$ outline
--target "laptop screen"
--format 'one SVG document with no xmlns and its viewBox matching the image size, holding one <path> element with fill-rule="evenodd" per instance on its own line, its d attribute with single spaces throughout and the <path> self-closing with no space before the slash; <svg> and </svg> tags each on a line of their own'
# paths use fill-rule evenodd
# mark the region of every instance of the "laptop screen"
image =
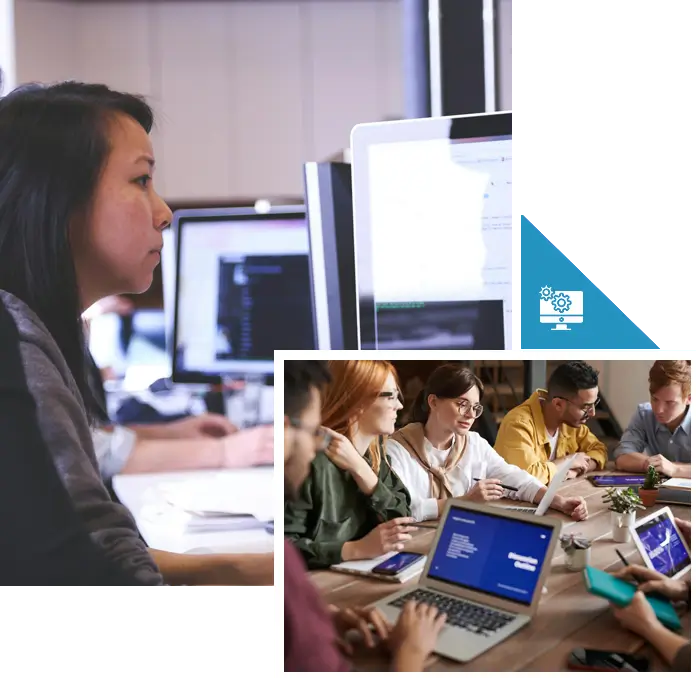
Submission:
<svg viewBox="0 0 696 678">
<path fill-rule="evenodd" d="M 636 527 L 636 531 L 647 556 L 655 570 L 668 577 L 673 577 L 687 567 L 690 563 L 690 557 L 669 515 L 662 513 Z"/>
<path fill-rule="evenodd" d="M 447 515 L 428 573 L 428 577 L 450 584 L 526 605 L 531 604 L 548 549 L 551 548 L 552 527 L 527 522 L 515 518 L 487 514 L 452 506 Z"/>
</svg>

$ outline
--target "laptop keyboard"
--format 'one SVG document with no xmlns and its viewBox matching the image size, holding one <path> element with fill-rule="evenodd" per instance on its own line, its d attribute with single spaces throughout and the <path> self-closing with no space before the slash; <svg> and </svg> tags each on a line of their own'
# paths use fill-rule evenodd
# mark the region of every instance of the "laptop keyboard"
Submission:
<svg viewBox="0 0 696 678">
<path fill-rule="evenodd" d="M 407 593 L 399 598 L 392 601 L 388 604 L 401 609 L 407 601 L 412 600 L 434 606 L 441 612 L 445 612 L 447 616 L 446 624 L 462 628 L 481 635 L 489 636 L 501 629 L 515 619 L 514 615 L 482 606 L 425 589 L 417 589 Z"/>
</svg>

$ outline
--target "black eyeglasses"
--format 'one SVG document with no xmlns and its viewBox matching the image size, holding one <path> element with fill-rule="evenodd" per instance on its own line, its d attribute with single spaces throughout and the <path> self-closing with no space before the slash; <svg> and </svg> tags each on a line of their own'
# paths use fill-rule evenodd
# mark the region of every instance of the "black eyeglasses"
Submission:
<svg viewBox="0 0 696 678">
<path fill-rule="evenodd" d="M 579 405 L 571 400 L 562 396 L 555 396 L 553 397 L 558 398 L 570 403 L 585 413 L 587 413 L 591 410 L 597 408 L 601 401 L 601 398 L 597 398 L 594 403 Z"/>
<path fill-rule="evenodd" d="M 466 415 L 473 412 L 474 419 L 480 417 L 484 410 L 483 406 L 479 403 L 472 405 L 471 401 L 463 400 L 455 400 L 454 401 L 460 415 Z"/>
<path fill-rule="evenodd" d="M 313 437 L 315 442 L 315 448 L 317 452 L 322 452 L 328 447 L 331 437 L 322 426 L 315 428 L 307 426 L 297 418 L 291 418 L 289 420 L 290 425 L 293 429 L 304 431 Z"/>
<path fill-rule="evenodd" d="M 381 392 L 378 397 L 387 399 L 391 402 L 403 402 L 403 397 L 401 392 L 397 390 L 398 391 L 393 391 Z"/>
</svg>

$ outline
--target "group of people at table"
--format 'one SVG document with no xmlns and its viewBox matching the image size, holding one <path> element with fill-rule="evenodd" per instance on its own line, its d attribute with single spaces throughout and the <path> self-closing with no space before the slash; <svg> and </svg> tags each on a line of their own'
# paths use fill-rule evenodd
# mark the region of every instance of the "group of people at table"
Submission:
<svg viewBox="0 0 696 678">
<path fill-rule="evenodd" d="M 446 619 L 427 605 L 407 604 L 397 624 L 392 629 L 377 609 L 326 609 L 306 573 L 342 562 L 375 558 L 407 547 L 418 522 L 438 519 L 451 497 L 484 503 L 505 498 L 539 504 L 562 459 L 575 455 L 567 477 L 575 478 L 606 467 L 608 450 L 586 425 L 599 405 L 598 371 L 581 361 L 559 364 L 546 385 L 507 413 L 500 425 L 494 447 L 471 428 L 483 411 L 483 384 L 476 374 L 460 363 L 443 364 L 434 369 L 412 406 L 407 424 L 396 430 L 397 417 L 403 407 L 396 369 L 389 362 L 376 360 L 349 361 L 285 361 L 285 670 L 335 670 L 347 668 L 345 632 L 356 628 L 369 646 L 382 639 L 393 651 L 393 670 L 421 670 Z M 639 405 L 613 454 L 617 469 L 644 473 L 650 465 L 666 476 L 690 478 L 690 361 L 656 361 L 646 376 L 651 401 Z M 659 590 L 673 600 L 690 601 L 690 583 L 674 581 L 633 565 L 617 574 L 644 582 L 628 607 L 613 609 L 619 623 L 649 640 L 677 671 L 690 667 L 690 642 L 661 626 L 641 590 Z M 550 507 L 580 522 L 589 516 L 583 497 L 555 495 Z M 683 534 L 690 540 L 690 522 L 678 521 Z"/>
</svg>

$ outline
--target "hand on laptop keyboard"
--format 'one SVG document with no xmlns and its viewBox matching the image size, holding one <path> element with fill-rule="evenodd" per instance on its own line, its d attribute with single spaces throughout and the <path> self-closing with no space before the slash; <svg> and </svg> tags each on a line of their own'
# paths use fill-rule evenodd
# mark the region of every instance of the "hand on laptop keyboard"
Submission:
<svg viewBox="0 0 696 678">
<path fill-rule="evenodd" d="M 439 635 L 446 621 L 446 614 L 439 613 L 438 608 L 422 603 L 418 604 L 416 600 L 409 600 L 403 605 L 403 609 L 389 639 L 389 644 L 395 656 L 396 670 L 423 670 L 405 666 L 399 666 L 399 654 L 405 650 L 411 655 L 415 654 L 418 661 L 422 662 L 434 650 Z"/>
</svg>

